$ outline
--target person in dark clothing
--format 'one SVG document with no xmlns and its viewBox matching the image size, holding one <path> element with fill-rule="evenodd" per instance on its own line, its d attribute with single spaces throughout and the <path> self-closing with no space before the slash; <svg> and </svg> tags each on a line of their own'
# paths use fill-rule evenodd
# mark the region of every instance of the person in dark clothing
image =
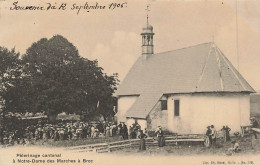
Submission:
<svg viewBox="0 0 260 165">
<path fill-rule="evenodd" d="M 121 137 L 123 133 L 123 129 L 122 122 L 120 122 L 120 124 L 118 126 L 118 132 L 120 136 L 121 134 Z"/>
<path fill-rule="evenodd" d="M 226 134 L 227 135 L 226 131 L 226 127 L 224 125 L 221 130 L 223 135 L 224 142 L 228 141 L 227 140 Z"/>
<path fill-rule="evenodd" d="M 116 124 L 113 124 L 112 131 L 112 136 L 115 136 L 117 131 L 117 127 Z"/>
<path fill-rule="evenodd" d="M 100 123 L 97 125 L 97 129 L 100 131 L 98 132 L 104 133 L 105 130 L 102 124 L 103 123 Z"/>
<path fill-rule="evenodd" d="M 54 141 L 56 141 L 60 140 L 59 128 L 55 128 L 58 130 L 55 130 L 54 137 Z"/>
<path fill-rule="evenodd" d="M 210 130 L 211 128 L 211 130 L 212 144 L 214 148 L 216 145 L 217 135 L 216 130 L 214 126 L 215 125 L 211 125 Z"/>
<path fill-rule="evenodd" d="M 136 139 L 137 135 L 136 132 L 133 127 L 130 126 L 130 138 L 132 139 Z"/>
<path fill-rule="evenodd" d="M 210 126 L 207 127 L 206 135 L 207 135 L 209 139 L 210 147 L 212 144 L 212 129 L 211 131 Z"/>
<path fill-rule="evenodd" d="M 68 130 L 68 134 L 67 132 L 68 138 L 70 141 L 72 138 L 72 130 L 69 126 Z"/>
<path fill-rule="evenodd" d="M 87 128 L 84 126 L 82 129 L 82 134 L 83 138 L 87 138 Z"/>
<path fill-rule="evenodd" d="M 225 127 L 226 133 L 226 139 L 227 141 L 231 141 L 230 134 L 231 129 L 227 126 Z"/>
<path fill-rule="evenodd" d="M 158 128 L 156 132 L 158 140 L 158 146 L 161 147 L 165 146 L 165 143 L 164 134 L 161 127 L 159 125 Z"/>
<path fill-rule="evenodd" d="M 252 122 L 252 127 L 254 128 L 258 128 L 259 126 L 259 124 L 257 120 L 253 117 L 251 120 Z"/>
<path fill-rule="evenodd" d="M 147 139 L 147 135 L 144 134 L 142 130 L 141 129 L 138 137 L 140 140 L 139 150 L 146 150 L 145 139 L 146 137 Z"/>
<path fill-rule="evenodd" d="M 87 128 L 87 137 L 90 138 L 91 136 L 91 125 L 88 125 Z"/>
<path fill-rule="evenodd" d="M 259 124 L 257 120 L 253 117 L 252 119 L 251 117 L 252 128 L 258 128 L 259 126 Z M 253 131 L 253 133 L 255 137 L 255 139 L 257 139 L 257 135 L 256 131 Z"/>
<path fill-rule="evenodd" d="M 122 136 L 124 140 L 128 139 L 128 130 L 126 125 L 125 124 L 124 122 L 123 125 L 123 126 L 121 130 L 122 130 Z"/>
</svg>

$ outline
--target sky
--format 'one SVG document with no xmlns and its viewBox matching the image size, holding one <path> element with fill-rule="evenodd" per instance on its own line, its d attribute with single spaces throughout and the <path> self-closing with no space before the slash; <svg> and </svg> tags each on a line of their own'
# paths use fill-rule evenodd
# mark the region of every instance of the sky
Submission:
<svg viewBox="0 0 260 165">
<path fill-rule="evenodd" d="M 141 56 L 141 36 L 142 28 L 146 23 L 146 6 L 150 3 L 149 22 L 154 28 L 154 49 L 156 53 L 173 50 L 181 48 L 214 41 L 224 54 L 239 71 L 254 89 L 260 91 L 260 80 L 259 76 L 260 70 L 260 1 L 256 0 L 244 1 L 240 0 L 236 1 L 204 0 L 175 1 L 159 0 L 148 1 L 144 0 L 101 0 L 97 1 L 67 0 L 0 0 L 0 45 L 10 49 L 14 47 L 18 51 L 23 54 L 32 43 L 37 41 L 42 38 L 50 38 L 54 35 L 59 34 L 63 36 L 76 46 L 79 51 L 80 55 L 91 60 L 97 59 L 100 65 L 107 74 L 119 73 L 119 78 L 121 82 L 138 57 Z M 17 1 L 19 6 L 34 5 L 38 5 L 46 7 L 48 3 L 59 6 L 62 3 L 67 3 L 67 10 L 30 11 L 10 10 L 10 7 L 14 7 L 13 3 Z M 81 9 L 77 15 L 77 10 L 71 10 L 72 5 L 84 5 L 87 1 L 89 6 L 97 4 L 106 6 L 105 10 L 88 10 Z M 113 10 L 106 8 L 110 3 L 124 3 L 123 8 L 119 7 Z"/>
</svg>

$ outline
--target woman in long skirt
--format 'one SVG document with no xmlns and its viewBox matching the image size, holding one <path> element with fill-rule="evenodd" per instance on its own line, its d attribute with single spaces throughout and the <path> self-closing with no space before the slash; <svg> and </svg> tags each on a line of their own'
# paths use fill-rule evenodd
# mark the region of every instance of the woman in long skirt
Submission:
<svg viewBox="0 0 260 165">
<path fill-rule="evenodd" d="M 158 146 L 161 147 L 165 146 L 165 141 L 163 132 L 161 127 L 159 126 L 157 131 L 156 132 L 158 140 Z"/>
<path fill-rule="evenodd" d="M 144 134 L 142 130 L 140 130 L 140 133 L 138 137 L 140 140 L 139 150 L 146 150 L 145 139 L 146 137 L 147 139 L 147 135 Z"/>
</svg>

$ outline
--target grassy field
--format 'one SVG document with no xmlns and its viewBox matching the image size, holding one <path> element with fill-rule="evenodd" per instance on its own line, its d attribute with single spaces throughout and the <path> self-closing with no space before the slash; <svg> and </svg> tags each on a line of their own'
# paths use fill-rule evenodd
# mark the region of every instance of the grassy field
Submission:
<svg viewBox="0 0 260 165">
<path fill-rule="evenodd" d="M 222 139 L 218 139 L 216 147 L 212 147 L 208 148 L 203 145 L 202 143 L 198 144 L 193 143 L 189 144 L 188 143 L 176 145 L 174 144 L 168 144 L 164 147 L 160 148 L 156 146 L 146 146 L 147 150 L 143 151 L 139 151 L 138 146 L 136 147 L 127 148 L 111 152 L 113 153 L 111 154 L 144 155 L 183 155 L 187 156 L 198 155 L 219 155 L 217 156 L 229 155 L 228 149 L 233 146 L 232 145 L 231 141 L 224 143 Z M 75 140 L 53 141 L 49 140 L 48 142 L 38 141 L 33 144 L 29 144 L 32 146 L 58 147 L 64 147 L 93 144 L 108 142 L 119 141 L 123 139 L 117 136 L 117 137 L 102 138 L 96 139 L 85 139 Z M 253 146 L 251 136 L 246 136 L 248 137 L 240 138 L 232 137 L 232 140 L 236 140 L 239 142 L 241 150 L 239 153 L 234 153 L 237 155 L 260 154 L 260 139 L 253 140 Z"/>
<path fill-rule="evenodd" d="M 183 144 L 177 146 L 175 145 L 167 145 L 163 147 L 151 146 L 147 146 L 147 149 L 144 151 L 139 151 L 138 147 L 132 148 L 128 148 L 121 150 L 116 151 L 112 152 L 115 154 L 119 154 L 148 155 L 175 155 L 182 156 L 203 155 L 212 155 L 225 156 L 230 155 L 230 152 L 228 152 L 228 149 L 232 147 L 232 143 L 228 142 L 224 143 L 223 141 L 219 140 L 216 147 L 212 147 L 208 148 L 203 145 L 199 145 Z M 258 141 L 254 141 L 253 146 L 255 147 L 252 147 L 251 141 L 251 137 L 245 137 L 245 138 L 238 140 L 240 145 L 241 151 L 234 154 L 237 155 L 260 154 L 260 150 L 259 139 Z M 235 140 L 234 136 L 231 140 Z"/>
</svg>

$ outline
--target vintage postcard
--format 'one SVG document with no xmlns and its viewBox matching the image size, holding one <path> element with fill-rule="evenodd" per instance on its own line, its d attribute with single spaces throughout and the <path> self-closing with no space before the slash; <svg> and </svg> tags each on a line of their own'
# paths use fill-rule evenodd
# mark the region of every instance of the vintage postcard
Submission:
<svg viewBox="0 0 260 165">
<path fill-rule="evenodd" d="M 0 165 L 44 165 L 48 164 L 71 165 L 107 165 L 144 164 L 155 165 L 260 165 L 260 80 L 259 76 L 260 70 L 260 0 L 254 0 L 222 0 L 71 0 L 0 0 Z"/>
</svg>

